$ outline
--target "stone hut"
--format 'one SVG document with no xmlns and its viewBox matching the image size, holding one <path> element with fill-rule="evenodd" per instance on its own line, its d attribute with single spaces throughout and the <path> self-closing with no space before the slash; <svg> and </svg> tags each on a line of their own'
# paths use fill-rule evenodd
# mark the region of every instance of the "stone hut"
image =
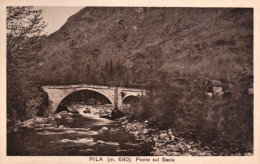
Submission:
<svg viewBox="0 0 260 164">
<path fill-rule="evenodd" d="M 214 92 L 214 87 L 222 87 L 222 83 L 218 80 L 207 80 L 205 84 L 206 92 Z"/>
</svg>

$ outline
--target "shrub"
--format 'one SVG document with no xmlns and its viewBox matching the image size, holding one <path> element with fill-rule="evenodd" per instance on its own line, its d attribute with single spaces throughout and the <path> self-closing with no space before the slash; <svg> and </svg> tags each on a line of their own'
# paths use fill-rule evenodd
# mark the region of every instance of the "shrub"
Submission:
<svg viewBox="0 0 260 164">
<path fill-rule="evenodd" d="M 191 88 L 190 92 L 175 92 L 175 89 L 170 87 L 162 87 L 154 92 L 156 95 L 150 95 L 142 100 L 141 105 L 135 107 L 131 114 L 131 117 L 138 120 L 142 120 L 146 119 L 149 120 L 150 126 L 162 129 L 173 128 L 176 134 L 182 136 L 187 139 L 197 140 L 209 145 L 214 145 L 218 147 L 224 147 L 230 151 L 238 151 L 243 152 L 248 151 L 252 151 L 253 133 L 253 97 L 241 92 L 242 92 L 241 86 L 238 84 L 232 89 L 232 98 L 227 98 L 216 96 L 210 98 L 205 96 L 203 88 L 198 86 Z"/>
</svg>

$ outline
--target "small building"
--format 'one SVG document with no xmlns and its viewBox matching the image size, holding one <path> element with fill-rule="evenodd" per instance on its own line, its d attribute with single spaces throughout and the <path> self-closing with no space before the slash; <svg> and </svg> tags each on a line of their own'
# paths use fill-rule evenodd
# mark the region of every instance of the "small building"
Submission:
<svg viewBox="0 0 260 164">
<path fill-rule="evenodd" d="M 206 92 L 214 92 L 215 88 L 217 87 L 221 87 L 222 89 L 223 85 L 221 82 L 222 81 L 216 80 L 207 80 L 205 83 Z M 219 91 L 219 88 L 218 89 Z"/>
</svg>

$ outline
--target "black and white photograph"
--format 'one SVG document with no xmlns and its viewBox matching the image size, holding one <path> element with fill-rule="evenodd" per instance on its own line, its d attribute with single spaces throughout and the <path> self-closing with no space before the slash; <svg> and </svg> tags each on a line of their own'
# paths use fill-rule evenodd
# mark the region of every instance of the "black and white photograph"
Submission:
<svg viewBox="0 0 260 164">
<path fill-rule="evenodd" d="M 142 156 L 165 156 L 165 159 L 172 157 L 201 156 L 207 157 L 218 156 L 254 156 L 254 31 L 254 7 L 182 7 L 116 6 L 52 6 L 10 5 L 5 7 L 6 17 L 6 92 L 6 156 L 139 156 L 142 162 Z"/>
</svg>

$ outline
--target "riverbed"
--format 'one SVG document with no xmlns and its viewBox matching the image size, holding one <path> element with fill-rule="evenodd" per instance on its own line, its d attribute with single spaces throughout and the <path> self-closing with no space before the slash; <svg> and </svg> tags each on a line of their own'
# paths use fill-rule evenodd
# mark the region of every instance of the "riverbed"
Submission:
<svg viewBox="0 0 260 164">
<path fill-rule="evenodd" d="M 70 111 L 63 111 L 56 114 L 52 117 L 45 118 L 41 117 L 36 117 L 32 119 L 19 123 L 18 126 L 14 126 L 12 131 L 7 133 L 7 155 L 14 156 L 212 156 L 227 155 L 227 153 L 220 151 L 215 151 L 210 147 L 198 142 L 190 141 L 177 136 L 173 133 L 173 129 L 170 128 L 166 130 L 155 129 L 148 126 L 149 122 L 147 120 L 143 122 L 139 122 L 135 120 L 130 121 L 126 116 L 113 120 L 105 118 L 103 116 L 109 116 L 113 109 L 113 105 L 99 105 L 93 106 L 81 104 L 73 104 L 67 109 Z M 237 156 L 241 155 L 238 151 L 234 153 L 228 153 L 228 155 Z M 250 156 L 253 154 L 249 152 L 242 155 Z"/>
<path fill-rule="evenodd" d="M 42 118 L 38 117 L 27 121 L 21 124 L 21 130 L 17 132 L 7 134 L 7 155 L 13 155 L 24 156 L 28 155 L 33 156 L 40 156 L 44 155 L 49 156 L 58 156 L 83 155 L 90 156 L 96 155 L 103 156 L 110 155 L 145 156 L 150 155 L 152 148 L 151 143 L 136 137 L 133 133 L 127 132 L 120 122 L 100 117 L 100 111 L 104 113 L 104 109 L 100 110 L 103 106 L 95 107 L 80 105 L 78 105 L 78 114 L 63 111 L 50 118 Z"/>
</svg>

